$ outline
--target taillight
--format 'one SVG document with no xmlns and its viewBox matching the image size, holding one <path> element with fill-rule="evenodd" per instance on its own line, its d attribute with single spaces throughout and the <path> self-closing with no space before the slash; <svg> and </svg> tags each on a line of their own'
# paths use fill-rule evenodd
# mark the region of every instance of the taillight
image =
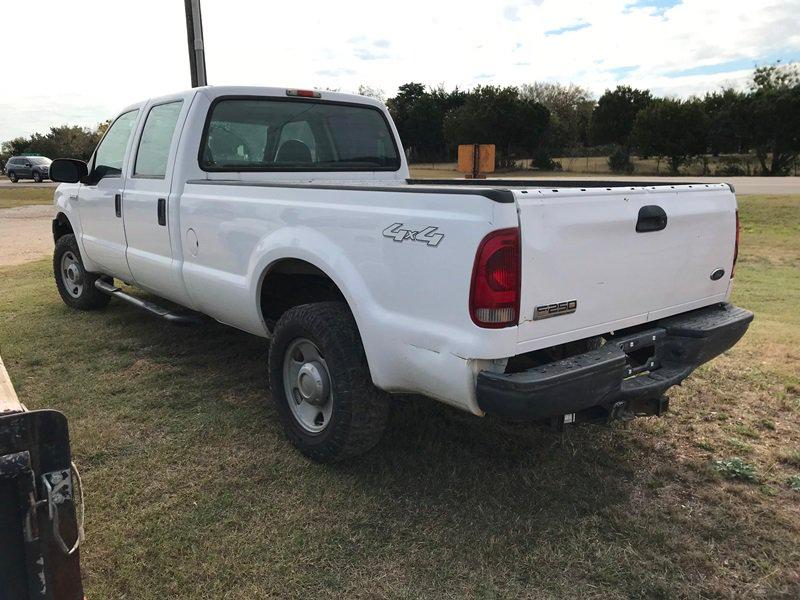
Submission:
<svg viewBox="0 0 800 600">
<path fill-rule="evenodd" d="M 739 217 L 737 209 L 735 220 L 736 225 L 734 253 L 733 262 L 731 270 L 731 278 L 733 278 L 736 264 L 738 257 L 740 237 L 740 224 Z"/>
<path fill-rule="evenodd" d="M 519 318 L 520 290 L 520 235 L 518 227 L 493 231 L 485 237 L 480 244 L 475 259 L 471 284 L 469 304 L 470 316 L 476 325 L 486 328 L 499 328 L 516 325 Z"/>
</svg>

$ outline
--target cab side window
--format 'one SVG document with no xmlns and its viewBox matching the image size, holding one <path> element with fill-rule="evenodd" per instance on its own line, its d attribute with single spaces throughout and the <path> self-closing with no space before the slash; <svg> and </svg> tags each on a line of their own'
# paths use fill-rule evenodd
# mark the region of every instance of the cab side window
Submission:
<svg viewBox="0 0 800 600">
<path fill-rule="evenodd" d="M 182 101 L 177 101 L 155 106 L 150 110 L 145 123 L 139 143 L 134 170 L 134 176 L 157 178 L 164 178 L 166 171 L 173 136 L 182 105 Z"/>
<path fill-rule="evenodd" d="M 120 115 L 109 128 L 95 153 L 94 165 L 92 171 L 93 175 L 92 179 L 96 181 L 109 176 L 121 176 L 125 154 L 138 114 L 138 109 Z"/>
</svg>

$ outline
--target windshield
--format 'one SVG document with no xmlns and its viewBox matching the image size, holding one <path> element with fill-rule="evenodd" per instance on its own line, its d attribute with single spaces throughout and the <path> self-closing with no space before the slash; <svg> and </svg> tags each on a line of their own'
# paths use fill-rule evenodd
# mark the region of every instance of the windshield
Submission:
<svg viewBox="0 0 800 600">
<path fill-rule="evenodd" d="M 51 159 L 44 157 L 28 157 L 27 159 L 31 164 L 36 165 L 48 165 L 52 163 Z"/>
<path fill-rule="evenodd" d="M 200 166 L 207 171 L 331 171 L 354 170 L 397 170 L 400 166 L 400 158 L 388 123 L 382 112 L 375 107 L 302 100 L 290 100 L 263 98 L 223 99 L 215 103 L 211 110 L 201 148 Z"/>
</svg>

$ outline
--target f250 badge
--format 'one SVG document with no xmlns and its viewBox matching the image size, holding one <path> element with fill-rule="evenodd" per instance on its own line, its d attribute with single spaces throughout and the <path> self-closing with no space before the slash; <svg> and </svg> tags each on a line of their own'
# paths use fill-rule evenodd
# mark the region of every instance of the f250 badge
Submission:
<svg viewBox="0 0 800 600">
<path fill-rule="evenodd" d="M 576 311 L 577 305 L 577 300 L 572 300 L 536 306 L 534 311 L 533 320 L 537 320 L 560 316 L 573 313 Z"/>
<path fill-rule="evenodd" d="M 401 242 L 408 240 L 425 243 L 432 247 L 436 247 L 444 239 L 445 235 L 441 233 L 437 233 L 438 228 L 433 226 L 428 226 L 418 230 L 414 230 L 405 228 L 403 223 L 395 223 L 383 230 L 383 236 L 391 239 L 396 242 Z"/>
</svg>

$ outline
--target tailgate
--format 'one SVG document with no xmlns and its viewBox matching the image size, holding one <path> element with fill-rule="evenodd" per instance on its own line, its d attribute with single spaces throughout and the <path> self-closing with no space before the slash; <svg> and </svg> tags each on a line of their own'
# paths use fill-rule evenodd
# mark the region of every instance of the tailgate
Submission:
<svg viewBox="0 0 800 600">
<path fill-rule="evenodd" d="M 615 330 L 722 301 L 727 298 L 735 243 L 736 198 L 726 184 L 660 186 L 658 187 L 539 190 L 535 189 L 514 191 L 518 206 L 522 240 L 522 270 L 519 338 L 519 353 Z"/>
</svg>

